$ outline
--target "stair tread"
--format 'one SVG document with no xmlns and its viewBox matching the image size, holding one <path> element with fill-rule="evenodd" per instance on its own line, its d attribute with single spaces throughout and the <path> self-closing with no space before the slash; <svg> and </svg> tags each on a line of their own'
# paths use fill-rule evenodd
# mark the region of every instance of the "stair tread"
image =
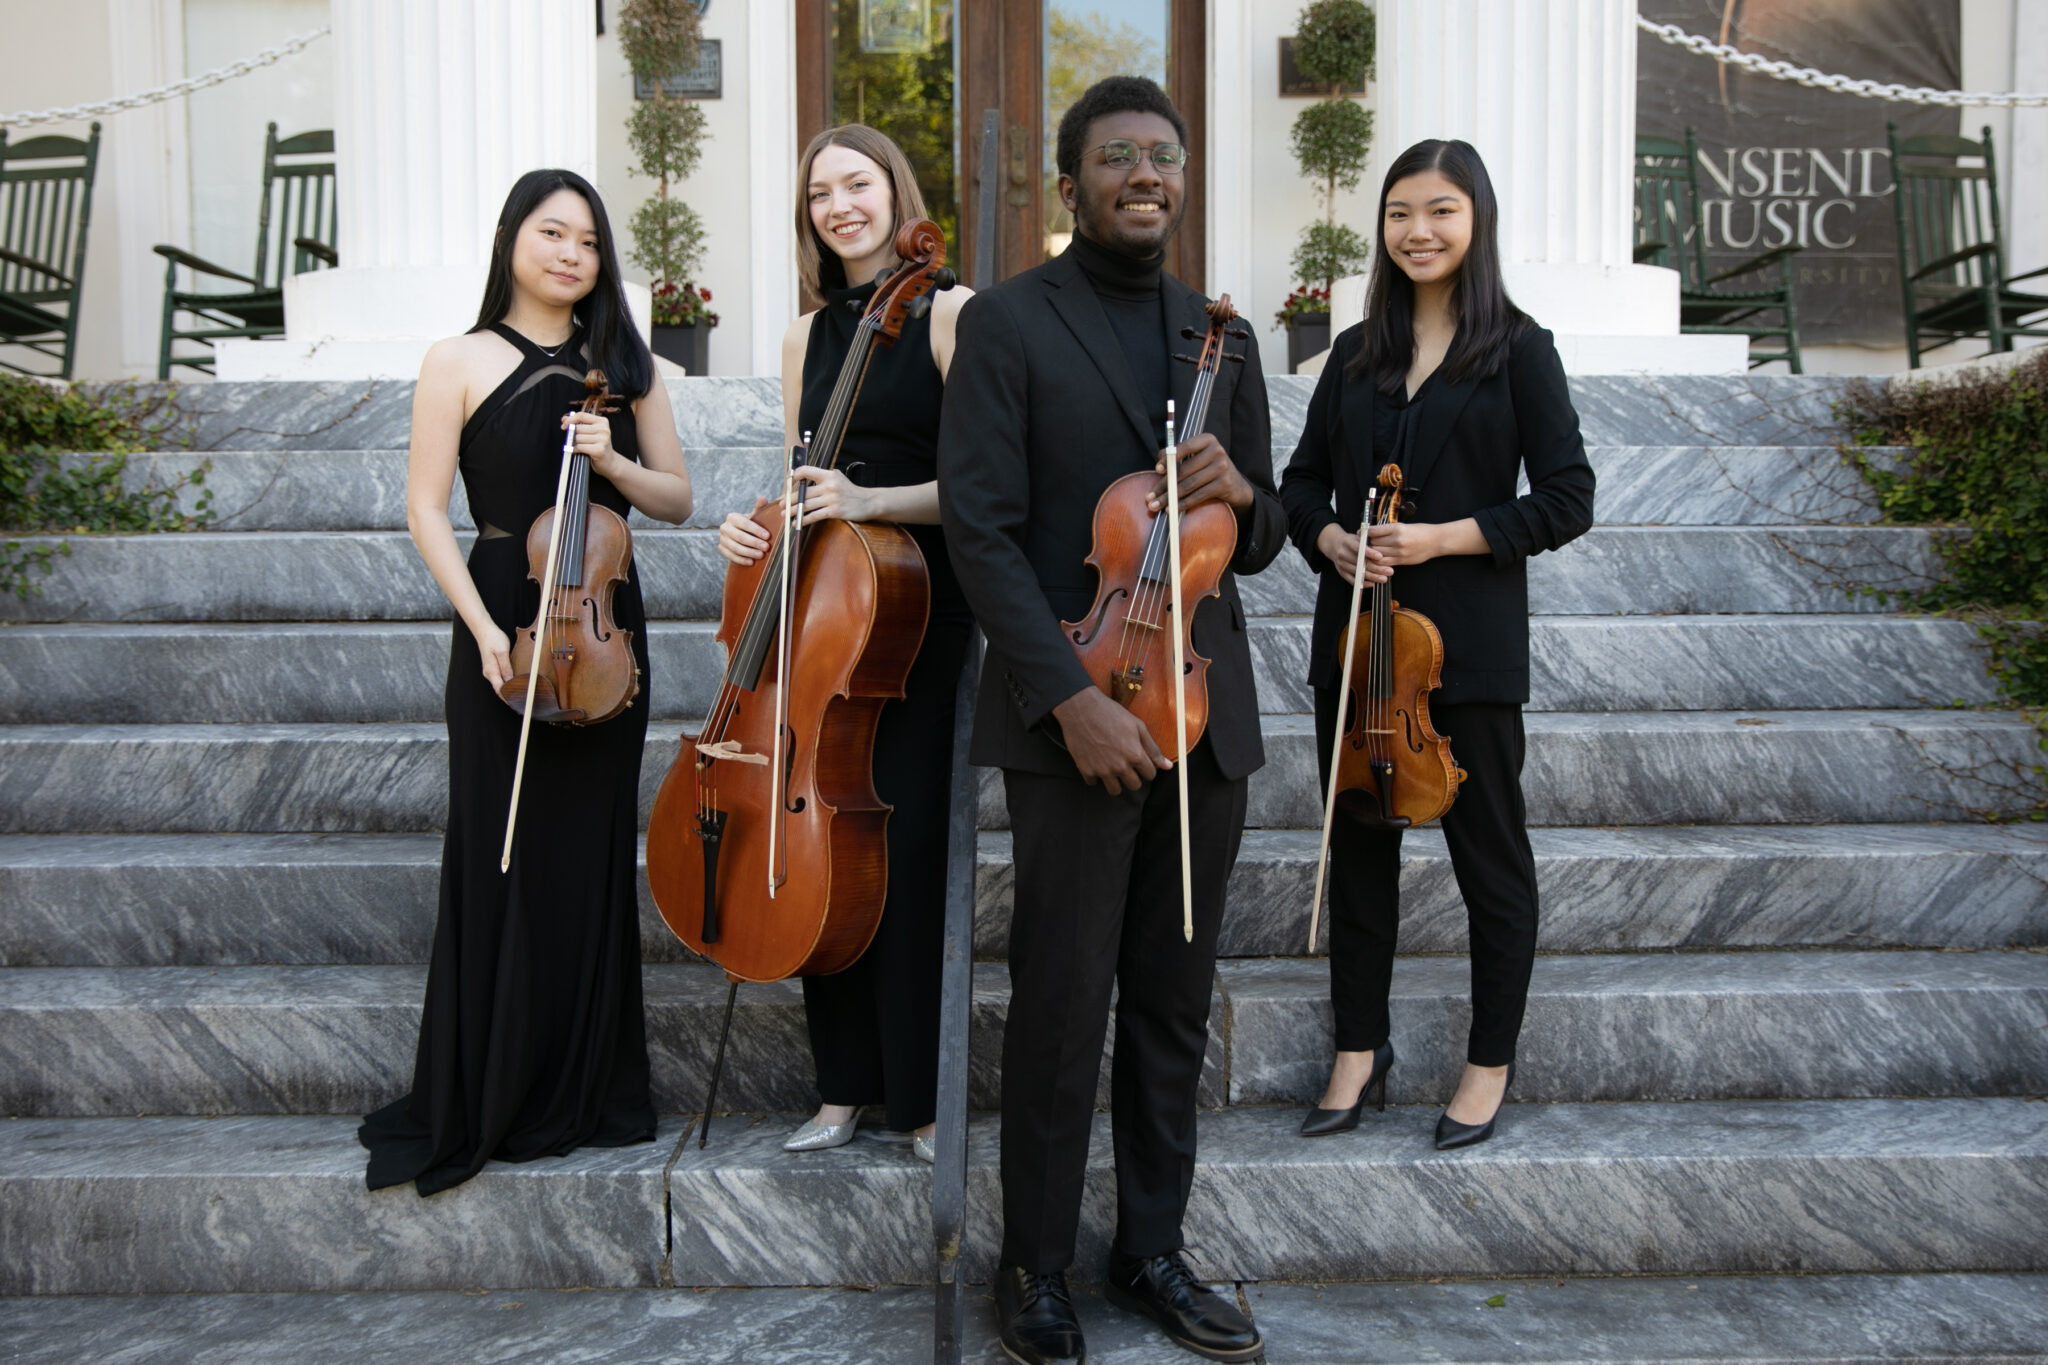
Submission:
<svg viewBox="0 0 2048 1365">
<path fill-rule="evenodd" d="M 1323 1365 L 1610 1365 L 1841 1365 L 1846 1362 L 2048 1361 L 2048 1275 L 1938 1273 L 1920 1275 L 1657 1277 L 1245 1284 L 1242 1289 L 1275 1365 L 1313 1361 Z M 921 1287 L 850 1288 L 195 1295 L 52 1298 L 0 1302 L 0 1321 L 17 1365 L 149 1359 L 162 1365 L 328 1365 L 339 1353 L 360 1358 L 543 1360 L 579 1359 L 598 1340 L 609 1365 L 755 1365 L 764 1360 L 846 1365 L 919 1359 L 930 1349 L 932 1291 Z M 1189 1358 L 1146 1320 L 1107 1304 L 1098 1286 L 1076 1283 L 1075 1310 L 1094 1357 L 1124 1365 L 1180 1365 Z M 1003 1363 L 992 1299 L 978 1284 L 968 1291 L 962 1360 L 979 1365 Z"/>
</svg>

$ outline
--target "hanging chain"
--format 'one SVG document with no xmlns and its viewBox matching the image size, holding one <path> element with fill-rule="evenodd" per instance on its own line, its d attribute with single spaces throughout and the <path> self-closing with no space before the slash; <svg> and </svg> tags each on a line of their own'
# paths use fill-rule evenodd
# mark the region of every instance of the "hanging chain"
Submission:
<svg viewBox="0 0 2048 1365">
<path fill-rule="evenodd" d="M 1715 43 L 1705 37 L 1688 34 L 1676 25 L 1658 24 L 1638 14 L 1638 27 L 1663 41 L 1717 61 L 1804 86 L 1863 97 L 1920 105 L 1964 107 L 2048 107 L 2048 93 L 2003 93 L 1944 91 L 1832 75 Z"/>
<path fill-rule="evenodd" d="M 23 127 L 46 123 L 75 121 L 144 107 L 216 85 L 271 64 L 304 48 L 330 32 L 330 26 L 322 26 L 255 55 L 170 85 L 128 96 L 78 106 L 0 115 L 0 127 Z"/>
</svg>

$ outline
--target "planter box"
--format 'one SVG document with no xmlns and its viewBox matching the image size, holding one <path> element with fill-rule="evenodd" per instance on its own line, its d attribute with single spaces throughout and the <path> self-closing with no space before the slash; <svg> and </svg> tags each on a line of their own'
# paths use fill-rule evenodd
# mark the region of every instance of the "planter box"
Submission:
<svg viewBox="0 0 2048 1365">
<path fill-rule="evenodd" d="M 680 365 L 688 375 L 699 376 L 708 373 L 708 343 L 711 327 L 701 321 L 685 326 L 654 326 L 651 330 L 651 348 L 654 354 Z"/>
<path fill-rule="evenodd" d="M 1329 347 L 1331 332 L 1331 315 L 1327 312 L 1315 313 L 1305 312 L 1291 316 L 1288 320 L 1288 372 L 1293 373 L 1301 362 L 1321 353 Z"/>
</svg>

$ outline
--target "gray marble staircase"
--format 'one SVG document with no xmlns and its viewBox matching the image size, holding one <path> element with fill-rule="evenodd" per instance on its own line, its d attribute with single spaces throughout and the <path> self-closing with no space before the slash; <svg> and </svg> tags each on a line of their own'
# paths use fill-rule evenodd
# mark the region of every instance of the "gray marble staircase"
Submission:
<svg viewBox="0 0 2048 1365">
<path fill-rule="evenodd" d="M 1403 1358 L 1348 1340 L 1357 1321 L 1442 1340 L 1436 1360 L 2041 1360 L 2048 1243 L 2048 828 L 1971 818 L 2027 809 L 2034 730 L 1997 703 L 1968 625 L 1889 613 L 1854 585 L 1910 586 L 1934 565 L 1931 534 L 1883 527 L 1828 428 L 1831 380 L 1575 379 L 1600 489 L 1598 529 L 1535 569 L 1528 792 L 1546 911 L 1514 1104 L 1494 1144 L 1440 1155 L 1425 1137 L 1457 1074 L 1467 1014 L 1463 911 L 1437 831 L 1409 840 L 1390 1108 L 1350 1138 L 1303 1144 L 1291 1132 L 1328 1059 L 1326 968 L 1304 952 L 1318 808 L 1303 671 L 1312 583 L 1293 552 L 1244 586 L 1268 743 L 1222 941 L 1189 1234 L 1201 1273 L 1241 1284 L 1282 1361 Z M 475 1287 L 532 1290 L 539 1335 L 600 1331 L 636 1343 L 716 1304 L 739 1325 L 691 1358 L 843 1358 L 804 1335 L 795 1306 L 848 1324 L 876 1360 L 926 1301 L 899 1288 L 929 1277 L 928 1169 L 874 1129 L 845 1151 L 791 1159 L 777 1143 L 812 1094 L 794 984 L 744 990 L 712 1146 L 676 1146 L 708 1071 L 723 978 L 685 952 L 643 902 L 649 1031 L 664 1129 L 655 1145 L 500 1167 L 436 1199 L 363 1191 L 352 1117 L 407 1086 L 434 902 L 445 763 L 439 713 L 447 612 L 401 529 L 408 386 L 199 385 L 182 399 L 194 449 L 134 460 L 138 483 L 208 460 L 219 529 L 194 536 L 77 538 L 38 598 L 0 600 L 0 1115 L 0 1326 L 27 1360 L 60 1334 L 176 1332 L 223 1358 L 310 1358 L 320 1346 L 264 1333 L 271 1312 L 412 1324 L 407 1346 L 455 1328 Z M 711 693 L 718 572 L 709 528 L 773 483 L 780 421 L 772 382 L 692 379 L 670 388 L 699 499 L 691 525 L 639 534 L 655 673 L 646 798 Z M 994 1106 L 1012 878 L 1000 788 L 983 775 L 972 1104 Z M 967 1264 L 985 1278 L 996 1234 L 995 1120 L 974 1119 Z M 1107 1137 L 1096 1141 L 1078 1275 L 1096 1274 L 1112 1221 Z M 1120 1361 L 1178 1357 L 1110 1315 L 1089 1332 Z M 1276 458 L 1292 449 L 1309 386 L 1274 380 Z M 65 1295 L 190 1295 L 106 1301 L 81 1317 Z M 884 1286 L 853 1297 L 768 1286 Z M 1475 1320 L 1470 1305 L 1501 1292 L 1511 1307 Z"/>
</svg>

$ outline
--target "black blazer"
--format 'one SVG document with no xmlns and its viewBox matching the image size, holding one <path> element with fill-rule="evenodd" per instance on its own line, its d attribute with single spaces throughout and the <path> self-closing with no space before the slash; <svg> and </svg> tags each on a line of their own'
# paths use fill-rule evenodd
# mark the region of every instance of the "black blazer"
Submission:
<svg viewBox="0 0 2048 1365">
<path fill-rule="evenodd" d="M 951 560 L 988 643 L 971 749 L 974 763 L 1063 776 L 1076 772 L 1071 758 L 1045 731 L 1052 707 L 1092 685 L 1058 623 L 1081 618 L 1093 602 L 1098 576 L 1089 564 L 1094 510 L 1103 490 L 1118 477 L 1152 468 L 1165 432 L 1151 429 L 1122 349 L 1093 287 L 1070 252 L 973 297 L 959 315 L 957 347 L 945 388 L 937 462 L 940 504 Z M 1256 573 L 1274 559 L 1286 540 L 1286 517 L 1273 486 L 1266 392 L 1255 340 L 1244 344 L 1245 362 L 1222 366 L 1205 423 L 1255 490 L 1254 506 L 1239 515 L 1234 572 Z M 1206 599 L 1194 610 L 1194 650 L 1210 659 L 1208 738 L 1223 774 L 1234 779 L 1257 769 L 1264 760 L 1244 614 L 1233 576 L 1224 574 L 1219 599 Z M 1170 275 L 1163 278 L 1164 345 L 1172 352 L 1199 352 L 1179 330 L 1207 328 L 1203 297 Z M 1170 364 L 1176 410 L 1186 412 L 1196 367 Z"/>
<path fill-rule="evenodd" d="M 1530 690 L 1526 558 L 1565 545 L 1592 525 L 1595 482 L 1551 332 L 1526 324 L 1513 339 L 1506 362 L 1489 378 L 1446 384 L 1440 374 L 1421 395 L 1405 474 L 1404 521 L 1442 523 L 1475 517 L 1492 555 L 1448 556 L 1397 570 L 1392 581 L 1395 601 L 1432 619 L 1443 639 L 1445 654 L 1439 702 L 1526 703 Z M 1350 588 L 1315 546 L 1326 524 L 1356 528 L 1382 459 L 1373 452 L 1373 410 L 1379 396 L 1371 378 L 1349 378 L 1345 370 L 1364 345 L 1362 323 L 1338 336 L 1311 399 L 1302 436 L 1282 480 L 1291 538 L 1321 579 L 1315 610 L 1308 681 L 1322 688 L 1337 683 Z M 1518 466 L 1526 466 L 1531 492 L 1517 498 Z"/>
</svg>

